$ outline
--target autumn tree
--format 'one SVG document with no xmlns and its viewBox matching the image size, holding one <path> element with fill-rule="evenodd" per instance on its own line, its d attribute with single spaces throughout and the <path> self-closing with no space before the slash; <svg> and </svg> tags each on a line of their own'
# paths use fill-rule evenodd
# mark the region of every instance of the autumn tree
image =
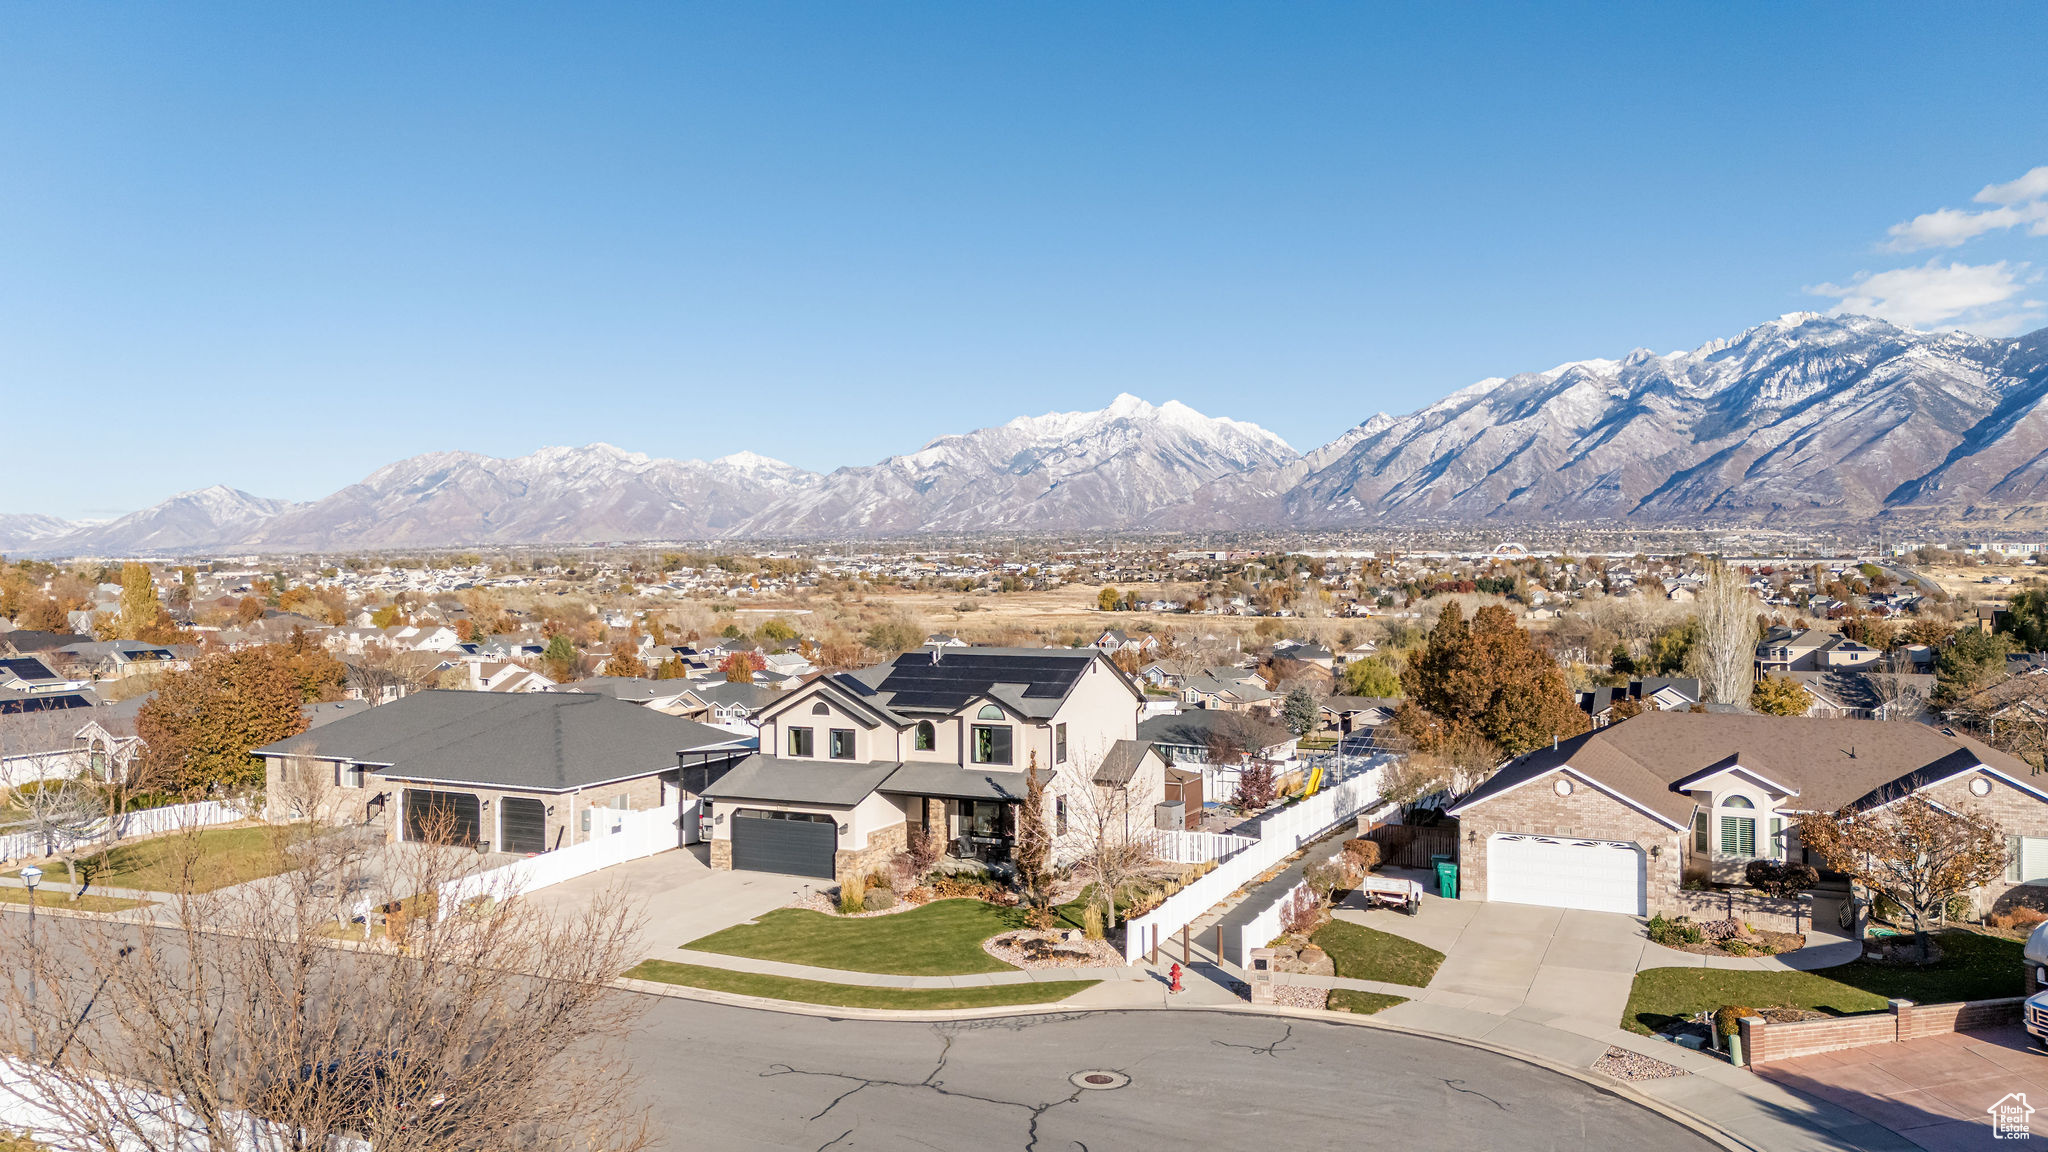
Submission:
<svg viewBox="0 0 2048 1152">
<path fill-rule="evenodd" d="M 106 639 L 132 640 L 155 644 L 181 643 L 189 639 L 170 617 L 157 592 L 151 572 L 146 565 L 130 562 L 122 565 L 120 573 L 121 590 L 118 612 L 104 630 Z"/>
<path fill-rule="evenodd" d="M 1392 663 L 1376 656 L 1351 661 L 1343 666 L 1340 677 L 1343 694 L 1360 697 L 1384 698 L 1400 696 L 1402 690 L 1399 671 Z"/>
<path fill-rule="evenodd" d="M 1800 842 L 1820 856 L 1829 868 L 1848 876 L 1893 902 L 1909 916 L 1923 963 L 1929 961 L 1928 924 L 1951 899 L 2003 877 L 2008 863 L 2004 831 L 1989 815 L 1965 805 L 1937 805 L 1912 792 L 1875 806 L 1809 817 L 1799 823 Z"/>
<path fill-rule="evenodd" d="M 1789 676 L 1771 675 L 1755 683 L 1751 691 L 1750 706 L 1752 710 L 1763 714 L 1784 717 L 1805 715 L 1813 701 L 1800 683 Z"/>
<path fill-rule="evenodd" d="M 1505 605 L 1482 606 L 1468 624 L 1456 600 L 1446 604 L 1422 649 L 1415 653 L 1400 679 L 1408 700 L 1397 713 L 1396 723 L 1421 751 L 1438 749 L 1475 735 L 1510 757 L 1587 729 L 1590 721 L 1578 706 L 1562 671 L 1551 657 L 1533 645 Z"/>
<path fill-rule="evenodd" d="M 751 684 L 758 672 L 765 670 L 765 662 L 758 654 L 747 651 L 737 651 L 729 654 L 719 665 L 718 669 L 723 675 L 726 682 Z"/>
<path fill-rule="evenodd" d="M 1122 602 L 1120 592 L 1115 588 L 1108 585 L 1099 590 L 1097 599 L 1099 610 L 1106 612 L 1116 611 Z"/>
<path fill-rule="evenodd" d="M 604 676 L 637 678 L 647 676 L 648 669 L 637 653 L 637 647 L 630 641 L 622 640 L 611 645 L 609 658 L 600 672 Z"/>
<path fill-rule="evenodd" d="M 1053 898 L 1053 876 L 1052 868 L 1055 833 L 1047 816 L 1046 779 L 1034 750 L 1029 757 L 1026 778 L 1026 792 L 1017 814 L 1015 861 L 1018 882 L 1025 901 L 1033 911 L 1042 914 L 1049 911 Z"/>
<path fill-rule="evenodd" d="M 293 652 L 288 645 L 268 645 L 202 656 L 189 671 L 168 673 L 137 715 L 137 731 L 147 748 L 140 769 L 152 787 L 195 794 L 221 788 L 247 788 L 262 784 L 263 764 L 250 751 L 304 731 L 308 724 L 301 705 L 321 698 L 326 686 L 333 685 L 315 651 Z"/>
</svg>

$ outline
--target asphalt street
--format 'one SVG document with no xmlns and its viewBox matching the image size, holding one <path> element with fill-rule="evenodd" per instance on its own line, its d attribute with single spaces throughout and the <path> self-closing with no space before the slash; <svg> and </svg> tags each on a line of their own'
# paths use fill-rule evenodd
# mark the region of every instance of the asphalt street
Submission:
<svg viewBox="0 0 2048 1152">
<path fill-rule="evenodd" d="M 1461 1150 L 1704 1150 L 1717 1146 L 1681 1125 L 1584 1082 L 1486 1051 L 1436 1039 L 1318 1021 L 1201 1011 L 1080 1013 L 929 1023 L 836 1019 L 660 998 L 626 1044 L 651 1100 L 659 1147 L 676 1150 L 903 1149 L 1108 1152 L 1112 1150 L 1401 1148 Z M 1075 1077 L 1104 1074 L 1113 1086 L 1085 1087 Z"/>
</svg>

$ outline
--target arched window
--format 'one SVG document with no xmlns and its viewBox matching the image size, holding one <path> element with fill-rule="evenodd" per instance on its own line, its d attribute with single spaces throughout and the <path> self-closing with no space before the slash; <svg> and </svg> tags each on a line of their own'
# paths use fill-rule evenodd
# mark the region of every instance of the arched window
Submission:
<svg viewBox="0 0 2048 1152">
<path fill-rule="evenodd" d="M 1721 803 L 1721 807 L 1736 809 L 1751 809 L 1755 807 L 1749 799 L 1737 795 L 1725 798 Z"/>
<path fill-rule="evenodd" d="M 1001 720 L 1005 718 L 1005 714 L 1001 708 L 993 704 L 989 704 L 982 707 L 977 714 L 977 718 L 983 720 Z"/>
<path fill-rule="evenodd" d="M 936 734 L 934 725 L 929 721 L 920 721 L 915 727 L 913 737 L 913 749 L 920 751 L 930 751 L 936 748 Z"/>
<path fill-rule="evenodd" d="M 823 702 L 815 703 L 812 709 L 812 714 L 817 715 L 828 715 L 830 711 L 829 706 Z"/>
</svg>

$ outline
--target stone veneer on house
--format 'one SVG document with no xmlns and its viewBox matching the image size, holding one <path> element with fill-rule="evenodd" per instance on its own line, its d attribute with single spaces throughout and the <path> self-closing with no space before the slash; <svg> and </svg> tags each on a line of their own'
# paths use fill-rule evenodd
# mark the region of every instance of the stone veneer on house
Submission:
<svg viewBox="0 0 2048 1152">
<path fill-rule="evenodd" d="M 1555 770 L 1500 796 L 1486 800 L 1460 815 L 1459 896 L 1468 899 L 1487 899 L 1487 846 L 1493 833 L 1511 833 L 1636 842 L 1645 852 L 1647 871 L 1647 900 L 1649 912 L 1661 911 L 1660 898 L 1679 889 L 1683 834 L 1574 777 L 1572 794 L 1558 797 L 1552 785 L 1563 774 Z"/>
</svg>

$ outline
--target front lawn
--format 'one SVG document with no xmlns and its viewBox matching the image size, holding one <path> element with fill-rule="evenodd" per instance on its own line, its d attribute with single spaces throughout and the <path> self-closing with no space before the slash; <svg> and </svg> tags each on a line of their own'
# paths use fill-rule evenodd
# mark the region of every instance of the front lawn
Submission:
<svg viewBox="0 0 2048 1152">
<path fill-rule="evenodd" d="M 206 892 L 290 871 L 294 865 L 284 848 L 293 840 L 308 834 L 303 826 L 255 825 L 176 833 L 117 846 L 78 863 L 79 872 L 91 885 L 161 892 L 181 892 L 189 881 L 191 891 Z M 60 879 L 62 870 L 61 866 L 44 868 L 46 878 Z"/>
<path fill-rule="evenodd" d="M 1443 953 L 1405 938 L 1342 920 L 1333 920 L 1313 934 L 1312 941 L 1332 958 L 1336 976 L 1378 981 L 1425 988 L 1445 957 Z"/>
<path fill-rule="evenodd" d="M 763 975 L 650 959 L 623 974 L 627 977 L 746 995 L 838 1007 L 908 1010 L 939 1010 L 1048 1003 L 1064 999 L 1100 982 L 1093 980 L 1034 982 L 953 989 L 888 989 Z"/>
<path fill-rule="evenodd" d="M 1647 1034 L 1702 1012 L 1730 1005 L 1754 1008 L 1799 1007 L 1834 1015 L 1882 1011 L 1892 997 L 1928 1004 L 2021 995 L 2023 989 L 2022 942 L 1956 929 L 1937 936 L 1944 959 L 1926 968 L 1873 964 L 1860 960 L 1816 972 L 1719 970 L 1687 967 L 1648 969 L 1637 975 L 1621 1024 L 1624 1028 Z"/>
<path fill-rule="evenodd" d="M 684 947 L 695 950 L 825 968 L 898 975 L 961 975 L 1014 970 L 985 952 L 980 945 L 986 938 L 1025 926 L 1022 911 L 965 898 L 938 900 L 905 912 L 870 917 L 840 918 L 805 909 L 786 908 L 768 912 L 754 923 L 734 926 L 691 942 Z"/>
<path fill-rule="evenodd" d="M 1326 1006 L 1328 1010 L 1347 1012 L 1362 1015 L 1369 1015 L 1408 1001 L 1405 998 L 1391 995 L 1342 989 L 1330 991 Z"/>
<path fill-rule="evenodd" d="M 148 901 L 125 898 L 104 897 L 88 893 L 74 898 L 68 893 L 41 888 L 35 895 L 34 904 L 41 908 L 66 908 L 79 911 L 98 912 L 111 912 L 125 910 L 146 905 Z M 0 887 L 0 903 L 27 905 L 30 901 L 26 888 Z M 0 1145 L 0 1152 L 5 1152 L 4 1145 Z"/>
</svg>

